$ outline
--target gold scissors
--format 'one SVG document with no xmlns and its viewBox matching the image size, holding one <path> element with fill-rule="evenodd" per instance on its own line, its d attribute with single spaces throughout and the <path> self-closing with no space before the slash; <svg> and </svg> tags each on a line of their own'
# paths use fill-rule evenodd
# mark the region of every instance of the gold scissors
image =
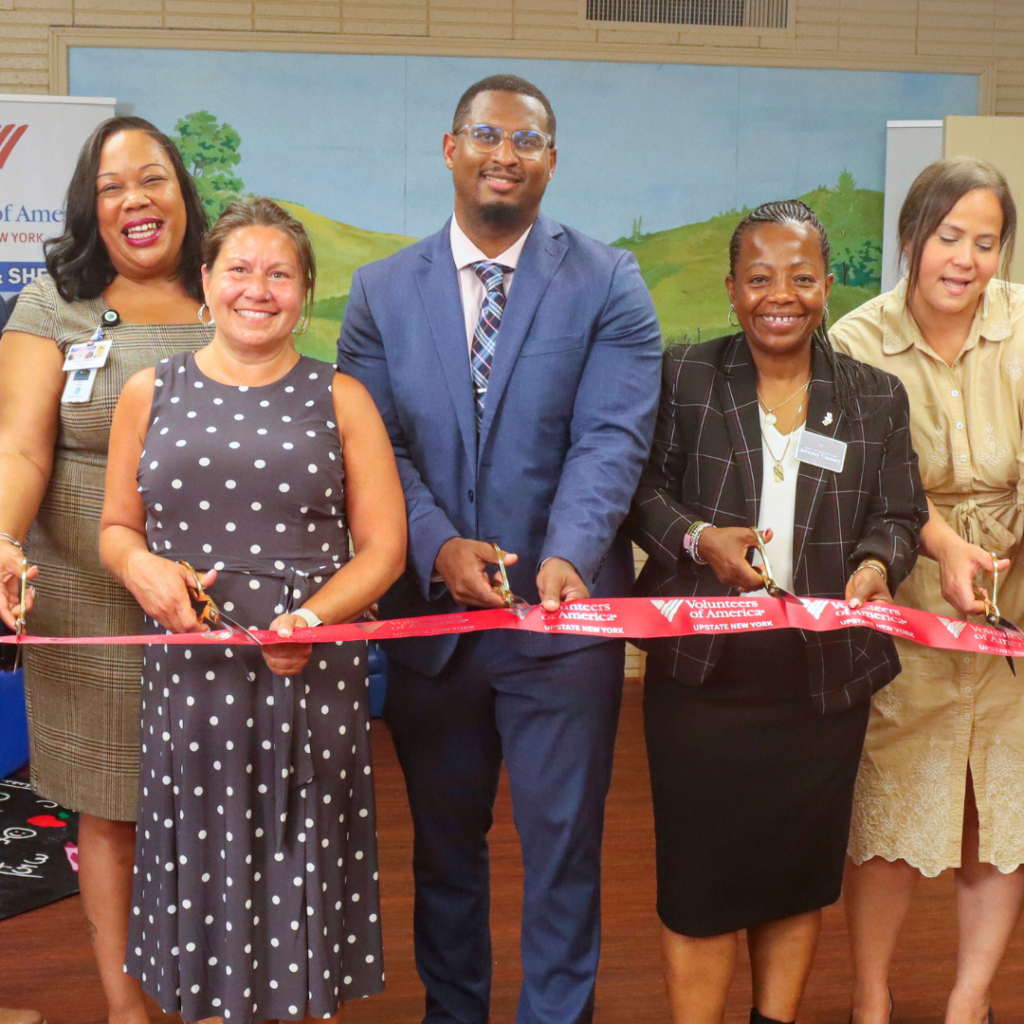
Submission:
<svg viewBox="0 0 1024 1024">
<path fill-rule="evenodd" d="M 498 543 L 492 543 L 495 553 L 500 574 L 501 583 L 498 589 L 501 597 L 507 608 L 512 609 L 525 603 L 520 599 L 516 597 L 513 593 L 510 586 L 504 560 L 504 553 Z"/>
<path fill-rule="evenodd" d="M 29 564 L 27 558 L 23 558 L 20 580 L 20 600 L 19 613 L 15 623 L 15 637 L 21 637 L 26 632 L 26 606 L 28 587 L 28 578 Z M 21 645 L 16 643 L 14 665 L 12 671 L 17 671 L 20 663 Z"/>
<path fill-rule="evenodd" d="M 760 530 L 755 527 L 752 529 L 756 539 L 756 544 L 763 564 L 751 566 L 761 577 L 765 588 L 769 595 L 773 597 L 779 597 L 785 593 L 775 580 L 772 571 L 763 535 Z"/>
<path fill-rule="evenodd" d="M 222 623 L 234 630 L 248 636 L 256 645 L 263 645 L 257 636 L 248 629 L 222 612 L 214 600 L 203 587 L 197 570 L 188 562 L 182 559 L 177 562 L 193 576 L 193 583 L 186 585 L 199 622 L 207 624 L 213 629 L 223 628 Z"/>
<path fill-rule="evenodd" d="M 984 598 L 984 618 L 989 625 L 1009 635 L 1019 638 L 1024 637 L 1024 633 L 1013 623 L 1003 617 L 998 606 L 998 593 L 1000 574 L 998 567 L 999 559 L 995 552 L 989 552 L 993 564 L 992 573 L 992 589 L 991 596 Z M 1016 677 L 1016 671 L 1013 658 L 1007 655 L 1007 661 L 1012 672 Z"/>
</svg>

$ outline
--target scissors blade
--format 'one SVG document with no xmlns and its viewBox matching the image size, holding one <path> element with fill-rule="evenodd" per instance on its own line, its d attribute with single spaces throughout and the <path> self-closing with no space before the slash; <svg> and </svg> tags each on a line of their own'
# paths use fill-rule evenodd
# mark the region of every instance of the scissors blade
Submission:
<svg viewBox="0 0 1024 1024">
<path fill-rule="evenodd" d="M 220 610 L 217 617 L 218 623 L 222 622 L 229 626 L 234 631 L 245 635 L 255 644 L 262 647 L 263 643 L 251 630 L 243 626 L 238 622 L 225 614 Z"/>
<path fill-rule="evenodd" d="M 997 627 L 1008 636 L 1012 637 L 1019 640 L 1024 640 L 1024 631 L 1001 615 L 998 617 L 998 623 Z M 1007 655 L 1006 660 L 1014 676 L 1017 676 L 1014 660 L 1011 656 Z"/>
</svg>

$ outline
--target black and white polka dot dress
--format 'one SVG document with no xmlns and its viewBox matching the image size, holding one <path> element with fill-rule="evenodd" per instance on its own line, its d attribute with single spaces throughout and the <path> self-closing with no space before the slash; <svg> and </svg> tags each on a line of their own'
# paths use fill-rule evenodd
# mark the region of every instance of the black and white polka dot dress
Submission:
<svg viewBox="0 0 1024 1024">
<path fill-rule="evenodd" d="M 257 648 L 243 645 L 148 646 L 144 662 L 141 802 L 127 968 L 167 1013 L 179 1011 L 186 1022 L 220 1016 L 233 1023 L 333 1015 L 342 1000 L 366 996 L 383 988 L 365 644 L 317 644 L 303 674 L 291 678 L 272 675 Z M 348 558 L 342 455 L 330 391 L 333 368 L 304 356 L 283 379 L 261 388 L 218 384 L 200 372 L 190 352 L 159 363 L 150 424 L 137 480 L 147 509 L 147 536 L 153 552 L 220 572 L 210 594 L 230 616 L 248 626 L 266 628 L 276 615 L 302 605 Z"/>
</svg>

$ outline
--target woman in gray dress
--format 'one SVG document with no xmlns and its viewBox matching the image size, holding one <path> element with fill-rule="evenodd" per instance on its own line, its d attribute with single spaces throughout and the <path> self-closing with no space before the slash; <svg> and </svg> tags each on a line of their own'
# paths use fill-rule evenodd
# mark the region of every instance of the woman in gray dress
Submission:
<svg viewBox="0 0 1024 1024">
<path fill-rule="evenodd" d="M 365 644 L 196 645 L 150 645 L 144 657 L 142 789 L 127 967 L 166 1012 L 180 1012 L 187 1022 L 220 1016 L 232 1023 L 331 1017 L 344 1000 L 369 995 L 383 988 Z M 187 589 L 199 576 L 219 606 L 245 628 L 268 628 L 287 638 L 295 628 L 354 620 L 396 580 L 405 566 L 405 504 L 387 432 L 363 385 L 295 352 L 292 333 L 313 296 L 313 251 L 301 224 L 268 199 L 230 205 L 204 244 L 204 288 L 216 331 L 206 349 L 173 357 L 129 380 L 113 422 L 100 547 L 104 564 L 136 597 L 157 630 L 200 631 Z"/>
<path fill-rule="evenodd" d="M 24 549 L 37 571 L 38 601 L 29 616 L 29 631 L 41 635 L 111 635 L 139 633 L 143 615 L 131 597 L 104 574 L 98 558 L 97 537 L 111 416 L 125 380 L 174 352 L 201 347 L 211 335 L 195 318 L 201 301 L 200 248 L 207 219 L 193 182 L 172 142 L 141 118 L 123 117 L 104 121 L 85 143 L 68 189 L 65 234 L 46 245 L 47 272 L 22 291 L 0 342 L 0 616 L 12 626 Z M 149 1019 L 138 983 L 123 973 L 138 792 L 140 650 L 131 646 L 26 647 L 26 689 L 31 741 L 32 786 L 38 794 L 79 812 L 80 887 L 113 1024 L 143 1024 Z M 102 367 L 78 371 L 85 379 L 74 402 L 61 397 L 75 371 L 64 372 L 65 361 L 83 354 L 94 338 L 111 344 Z"/>
</svg>

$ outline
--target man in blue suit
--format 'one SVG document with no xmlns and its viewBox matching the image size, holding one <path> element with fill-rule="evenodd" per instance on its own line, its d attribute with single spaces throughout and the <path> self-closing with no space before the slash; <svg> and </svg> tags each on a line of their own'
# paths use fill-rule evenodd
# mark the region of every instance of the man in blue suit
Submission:
<svg viewBox="0 0 1024 1024">
<path fill-rule="evenodd" d="M 409 569 L 381 603 L 381 616 L 425 615 L 502 604 L 493 584 L 496 543 L 504 550 L 514 593 L 554 611 L 566 599 L 629 594 L 632 578 L 631 545 L 617 534 L 650 447 L 660 383 L 660 340 L 655 311 L 632 254 L 603 245 L 540 214 L 540 203 L 556 165 L 555 114 L 539 89 L 514 76 L 496 76 L 473 85 L 460 101 L 442 150 L 455 184 L 455 216 L 436 234 L 355 274 L 339 343 L 337 366 L 369 387 L 388 427 L 404 485 L 410 528 Z M 600 847 L 623 679 L 624 643 L 496 631 L 394 642 L 385 713 L 403 769 L 415 827 L 415 940 L 418 970 L 427 990 L 425 1021 L 482 1024 L 488 1020 L 491 971 L 487 835 L 503 757 L 507 765 L 525 872 L 521 946 L 524 975 L 517 1024 L 576 1024 L 592 1018 L 600 935 Z"/>
</svg>

